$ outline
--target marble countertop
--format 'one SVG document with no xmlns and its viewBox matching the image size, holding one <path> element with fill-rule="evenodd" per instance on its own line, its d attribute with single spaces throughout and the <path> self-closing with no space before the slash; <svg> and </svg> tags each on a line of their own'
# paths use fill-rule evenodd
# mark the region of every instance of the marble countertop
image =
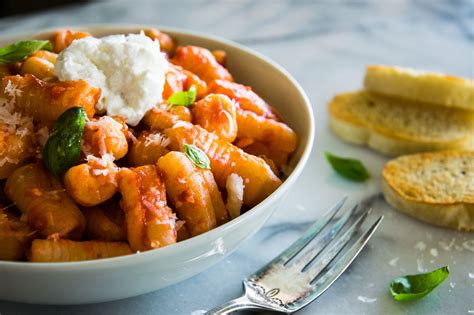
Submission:
<svg viewBox="0 0 474 315">
<path fill-rule="evenodd" d="M 316 122 L 316 140 L 309 164 L 281 208 L 254 237 L 250 238 L 232 255 L 203 273 L 171 287 L 145 295 L 120 301 L 90 305 L 70 306 L 49 306 L 27 305 L 0 301 L 1 315 L 23 314 L 188 314 L 214 306 L 241 294 L 241 279 L 261 266 L 290 243 L 344 193 L 354 201 L 379 191 L 380 171 L 387 158 L 361 147 L 352 146 L 339 141 L 327 128 L 326 102 L 336 93 L 360 88 L 366 64 L 394 64 L 474 78 L 474 5 L 472 1 L 391 0 L 383 1 L 253 1 L 219 1 L 215 0 L 177 1 L 168 0 L 138 3 L 130 1 L 110 1 L 63 8 L 38 14 L 0 19 L 0 35 L 60 26 L 105 23 L 135 23 L 185 28 L 219 35 L 246 45 L 270 57 L 287 69 L 305 89 L 313 105 Z M 456 232 L 430 226 L 396 212 L 380 200 L 376 206 L 376 214 L 384 213 L 386 218 L 378 232 L 361 255 L 335 284 L 317 300 L 297 314 L 474 314 L 474 234 Z M 449 264 L 451 271 L 450 278 L 425 299 L 411 303 L 395 302 L 390 295 L 387 287 L 393 277 L 437 268 Z M 322 154 L 325 150 L 363 160 L 373 176 L 366 184 L 356 184 L 342 180 L 327 166 Z"/>
</svg>

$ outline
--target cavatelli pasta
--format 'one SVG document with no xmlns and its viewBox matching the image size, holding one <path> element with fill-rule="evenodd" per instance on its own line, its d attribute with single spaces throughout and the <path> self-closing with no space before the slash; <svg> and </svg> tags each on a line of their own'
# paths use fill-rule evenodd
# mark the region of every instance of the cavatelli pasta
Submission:
<svg viewBox="0 0 474 315">
<path fill-rule="evenodd" d="M 56 61 L 57 55 L 52 52 L 41 50 L 36 52 L 27 58 L 22 64 L 20 68 L 20 74 L 24 75 L 29 74 L 33 75 L 39 79 L 44 79 L 49 77 L 53 77 L 53 72 Z"/>
<path fill-rule="evenodd" d="M 14 170 L 23 165 L 36 154 L 35 138 L 33 132 L 33 124 L 29 121 L 24 121 L 17 125 L 8 124 L 0 122 L 0 179 L 6 179 Z M 7 117 L 3 116 L 0 120 Z"/>
<path fill-rule="evenodd" d="M 124 224 L 124 212 L 118 207 L 120 206 L 110 203 L 112 204 L 105 204 L 97 207 L 85 208 L 82 209 L 87 222 L 85 231 L 85 235 L 88 239 L 110 241 L 127 241 L 127 236 Z"/>
<path fill-rule="evenodd" d="M 93 119 L 87 122 L 84 130 L 82 150 L 87 154 L 91 154 L 95 156 L 102 156 L 109 154 L 113 156 L 116 161 L 126 155 L 128 151 L 128 145 L 127 138 L 128 128 L 126 124 L 118 118 L 115 119 L 109 116 L 103 116 L 97 119 Z"/>
<path fill-rule="evenodd" d="M 194 104 L 192 111 L 193 119 L 193 123 L 199 125 L 210 132 L 214 132 L 219 138 L 232 142 L 234 141 L 237 135 L 236 107 L 234 102 L 225 95 L 221 94 L 210 94 Z"/>
<path fill-rule="evenodd" d="M 134 142 L 130 148 L 129 152 L 127 156 L 128 161 L 131 166 L 140 166 L 150 164 L 155 164 L 159 158 L 170 151 L 166 148 L 169 144 L 169 140 L 165 136 L 158 132 L 154 131 L 143 131 Z"/>
<path fill-rule="evenodd" d="M 0 210 L 0 260 L 18 261 L 24 259 L 25 253 L 31 242 L 36 236 L 36 232 L 31 229 L 27 224 L 16 217 L 9 215 L 2 210 Z"/>
<path fill-rule="evenodd" d="M 196 75 L 193 73 L 182 68 L 182 67 L 169 63 L 168 66 L 168 70 L 165 74 L 165 82 L 162 95 L 164 100 L 166 100 L 174 93 L 179 92 L 185 90 L 190 90 L 191 86 L 195 86 L 197 95 L 197 99 L 204 97 L 207 91 L 207 84 Z"/>
<path fill-rule="evenodd" d="M 173 126 L 176 122 L 181 121 L 192 121 L 191 111 L 187 107 L 183 106 L 176 106 L 172 107 L 164 104 L 156 106 L 152 109 L 147 112 L 142 121 L 144 125 L 148 127 L 152 130 L 162 131 Z"/>
<path fill-rule="evenodd" d="M 250 111 L 238 109 L 237 114 L 238 135 L 239 139 L 251 139 L 251 141 L 239 141 L 235 144 L 247 152 L 254 155 L 261 156 L 271 159 L 278 169 L 287 164 L 289 156 L 296 150 L 297 144 L 297 135 L 292 129 L 285 124 L 277 121 L 260 116 Z"/>
<path fill-rule="evenodd" d="M 223 50 L 213 50 L 212 53 L 218 63 L 225 67 L 226 65 L 227 57 L 227 53 Z"/>
<path fill-rule="evenodd" d="M 101 204 L 112 197 L 117 192 L 118 182 L 117 178 L 119 169 L 113 162 L 113 157 L 110 155 L 105 155 L 100 159 L 92 156 L 88 156 L 89 160 L 85 163 L 71 167 L 64 175 L 63 181 L 68 194 L 74 201 L 83 206 L 90 207 Z M 78 184 L 78 180 L 80 180 L 80 184 Z"/>
<path fill-rule="evenodd" d="M 186 75 L 186 79 L 184 82 L 183 86 L 184 90 L 188 90 L 193 86 L 197 87 L 196 88 L 196 95 L 197 93 L 196 99 L 200 99 L 204 97 L 207 93 L 207 86 L 206 82 L 201 79 L 196 75 L 190 71 L 183 69 L 182 72 Z"/>
<path fill-rule="evenodd" d="M 69 29 L 64 29 L 66 30 L 62 30 L 55 32 L 55 33 L 50 40 L 52 43 L 54 52 L 58 53 L 60 52 L 69 46 L 74 40 L 83 38 L 91 36 L 91 34 L 87 32 L 78 31 L 74 31 Z"/>
<path fill-rule="evenodd" d="M 154 28 L 149 28 L 144 31 L 144 34 L 154 40 L 156 40 L 159 42 L 161 51 L 166 53 L 169 55 L 173 53 L 176 47 L 175 46 L 175 42 L 172 38 L 172 37 L 165 33 L 161 32 L 158 30 Z"/>
<path fill-rule="evenodd" d="M 28 259 L 32 262 L 69 262 L 107 258 L 131 254 L 132 252 L 128 244 L 123 242 L 91 241 L 84 241 L 80 242 L 68 240 L 43 240 L 37 239 L 32 242 L 31 252 Z"/>
<path fill-rule="evenodd" d="M 52 126 L 62 113 L 68 109 L 75 106 L 82 106 L 90 119 L 95 114 L 95 106 L 101 94 L 100 88 L 94 87 L 82 80 L 61 82 L 48 83 L 37 78 L 30 74 L 23 76 L 18 75 L 4 77 L 1 84 L 0 97 L 6 99 L 14 104 L 15 109 L 29 116 L 32 116 L 36 121 L 48 126 Z"/>
<path fill-rule="evenodd" d="M 175 216 L 167 205 L 166 200 L 166 193 L 164 184 L 158 175 L 157 168 L 152 165 L 148 165 L 135 168 L 122 168 L 120 172 L 119 181 L 119 190 L 122 196 L 120 204 L 125 214 L 128 241 L 133 251 L 143 251 L 168 245 L 176 242 Z"/>
<path fill-rule="evenodd" d="M 184 122 L 180 122 L 173 127 L 166 130 L 165 133 L 170 140 L 170 149 L 181 151 L 185 144 L 193 144 L 203 151 L 209 157 L 211 164 L 211 170 L 218 185 L 221 189 L 225 189 L 226 181 L 228 176 L 233 173 L 238 174 L 244 181 L 244 203 L 248 206 L 253 206 L 263 200 L 281 185 L 281 181 L 272 171 L 263 159 L 257 157 L 246 153 L 228 142 L 220 139 L 215 135 L 198 126 Z"/>
<path fill-rule="evenodd" d="M 196 166 L 181 152 L 171 152 L 160 158 L 157 165 L 166 187 L 167 193 L 175 207 L 180 219 L 184 220 L 191 235 L 194 236 L 203 233 L 212 229 L 217 226 L 216 217 L 216 212 L 221 214 L 226 211 L 225 207 L 212 175 L 210 171 L 201 169 Z M 218 192 L 217 198 L 213 198 L 212 193 Z M 226 213 L 225 217 L 220 220 L 225 221 L 229 218 Z"/>
<path fill-rule="evenodd" d="M 173 93 L 179 92 L 184 90 L 184 83 L 188 77 L 183 73 L 182 68 L 169 63 L 167 72 L 165 74 L 165 82 L 163 88 L 162 96 L 163 100 L 167 100 Z"/>
<path fill-rule="evenodd" d="M 193 46 L 185 46 L 183 47 L 178 47 L 175 55 L 171 60 L 171 62 L 197 75 L 201 79 L 208 83 L 214 80 L 220 79 L 221 80 L 227 80 L 232 81 L 233 79 L 227 69 L 217 62 L 213 54 L 205 48 Z"/>
<path fill-rule="evenodd" d="M 277 121 L 259 116 L 252 112 L 239 109 L 237 112 L 238 138 L 250 138 L 265 143 L 269 144 L 270 147 L 276 150 L 291 153 L 296 149 L 297 143 L 297 137 L 295 132 L 285 124 Z"/>
<path fill-rule="evenodd" d="M 5 193 L 10 200 L 15 203 L 18 208 L 26 218 L 29 226 L 40 233 L 42 237 L 57 236 L 63 238 L 80 239 L 84 230 L 86 222 L 82 213 L 73 201 L 69 197 L 59 181 L 43 167 L 39 164 L 28 164 L 15 170 L 8 178 L 5 187 Z"/>
<path fill-rule="evenodd" d="M 208 84 L 208 93 L 223 94 L 236 101 L 241 109 L 252 111 L 258 115 L 263 116 L 267 118 L 276 119 L 277 116 L 271 106 L 266 103 L 262 98 L 252 91 L 251 87 L 246 86 L 237 83 L 224 80 L 216 80 Z"/>
</svg>

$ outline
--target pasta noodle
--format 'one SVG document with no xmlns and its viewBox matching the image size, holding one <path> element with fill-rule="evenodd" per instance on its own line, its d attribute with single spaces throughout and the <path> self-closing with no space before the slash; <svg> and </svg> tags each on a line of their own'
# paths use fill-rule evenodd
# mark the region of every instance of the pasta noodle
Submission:
<svg viewBox="0 0 474 315">
<path fill-rule="evenodd" d="M 194 124 L 182 122 L 164 132 L 171 140 L 170 148 L 173 150 L 182 150 L 184 144 L 193 144 L 203 151 L 209 157 L 211 164 L 211 170 L 217 183 L 220 188 L 224 189 L 226 180 L 228 175 L 235 173 L 242 177 L 245 185 L 244 196 L 244 204 L 252 207 L 264 199 L 281 185 L 281 181 L 272 171 L 265 161 L 255 156 L 248 154 L 226 141 L 220 139 L 215 135 Z"/>
<path fill-rule="evenodd" d="M 186 46 L 184 47 L 178 47 L 175 55 L 171 60 L 171 62 L 182 67 L 187 70 L 197 75 L 201 79 L 208 83 L 214 80 L 220 79 L 221 80 L 227 80 L 232 81 L 233 79 L 227 69 L 217 62 L 213 54 L 205 48 L 193 46 Z"/>
<path fill-rule="evenodd" d="M 142 120 L 144 124 L 152 130 L 162 131 L 173 126 L 176 122 L 181 121 L 192 121 L 191 111 L 187 107 L 181 106 L 171 107 L 166 105 L 159 105 L 148 111 Z"/>
<path fill-rule="evenodd" d="M 44 79 L 49 77 L 53 77 L 53 71 L 57 56 L 56 54 L 48 51 L 40 50 L 33 54 L 24 61 L 21 66 L 20 70 L 20 74 L 24 75 L 27 74 L 31 74 L 40 79 Z"/>
<path fill-rule="evenodd" d="M 30 262 L 67 262 L 89 260 L 94 259 L 107 258 L 125 255 L 132 253 L 128 244 L 123 242 L 91 241 L 84 241 L 80 242 L 68 240 L 42 240 L 38 239 L 33 241 L 29 258 Z"/>
<path fill-rule="evenodd" d="M 102 159 L 98 159 L 93 157 L 89 157 L 89 162 L 71 167 L 65 174 L 63 179 L 66 191 L 73 200 L 79 204 L 86 207 L 90 207 L 98 205 L 110 199 L 117 191 L 117 186 L 118 168 L 113 164 L 112 159 L 108 154 Z M 77 179 L 80 178 L 81 184 L 77 186 Z"/>
<path fill-rule="evenodd" d="M 82 149 L 87 154 L 91 154 L 95 156 L 102 156 L 106 154 L 110 154 L 117 160 L 125 156 L 128 151 L 127 135 L 128 131 L 127 125 L 122 121 L 118 121 L 109 116 L 104 116 L 98 119 L 93 119 L 87 122 L 86 125 L 83 136 L 83 144 Z"/>
<path fill-rule="evenodd" d="M 26 223 L 15 217 L 7 214 L 4 210 L 0 210 L 0 260 L 11 260 L 9 261 L 21 260 L 24 256 L 27 249 L 31 241 L 35 238 L 36 234 L 32 229 L 30 229 Z"/>
<path fill-rule="evenodd" d="M 64 30 L 61 30 L 56 32 L 51 39 L 51 40 L 53 47 L 54 52 L 58 53 L 69 46 L 74 40 L 83 38 L 91 36 L 89 33 L 85 32 L 75 31 L 68 29 Z"/>
<path fill-rule="evenodd" d="M 35 140 L 34 135 L 32 132 L 34 126 L 29 122 L 24 122 L 19 127 L 15 126 L 13 130 L 10 130 L 8 124 L 0 123 L 0 179 L 5 179 L 17 168 L 25 163 L 36 154 Z"/>
<path fill-rule="evenodd" d="M 12 102 L 17 110 L 22 112 L 26 115 L 31 116 L 37 121 L 51 127 L 54 123 L 65 110 L 75 106 L 82 106 L 90 119 L 96 113 L 94 108 L 101 94 L 100 89 L 92 86 L 84 81 L 73 81 L 49 83 L 38 79 L 31 74 L 27 74 L 23 77 L 18 75 L 4 77 L 2 81 L 0 97 Z M 13 95 L 5 92 L 8 87 L 13 90 Z"/>
<path fill-rule="evenodd" d="M 161 32 L 156 29 L 152 28 L 144 30 L 144 34 L 152 39 L 157 40 L 159 40 L 158 41 L 160 45 L 160 50 L 168 54 L 170 54 L 174 52 L 175 48 L 175 43 L 171 36 L 165 33 Z"/>
<path fill-rule="evenodd" d="M 143 251 L 168 245 L 176 242 L 175 216 L 167 205 L 165 188 L 164 184 L 158 175 L 156 167 L 151 165 L 134 168 L 122 168 L 120 173 L 119 184 L 119 190 L 122 196 L 120 204 L 125 214 L 128 241 L 133 251 Z"/>
<path fill-rule="evenodd" d="M 208 85 L 208 93 L 223 94 L 234 100 L 238 103 L 240 108 L 246 110 L 254 112 L 258 115 L 263 116 L 267 118 L 276 119 L 277 117 L 273 108 L 269 105 L 253 91 L 250 87 L 246 86 L 236 83 L 224 80 L 215 80 Z"/>
<path fill-rule="evenodd" d="M 127 237 L 124 222 L 124 213 L 116 204 L 106 204 L 99 207 L 83 208 L 82 210 L 86 219 L 87 223 L 85 231 L 85 235 L 88 239 L 110 241 L 126 241 Z"/>
<path fill-rule="evenodd" d="M 201 169 L 196 166 L 181 152 L 171 152 L 158 160 L 158 168 L 167 188 L 167 192 L 176 209 L 177 212 L 181 219 L 187 222 L 187 228 L 192 236 L 200 234 L 212 229 L 217 226 L 216 217 L 216 212 L 220 213 L 225 212 L 225 207 L 212 175 L 210 171 Z M 211 198 L 211 191 L 218 193 L 217 198 Z M 210 178 L 208 183 L 206 173 Z"/>
<path fill-rule="evenodd" d="M 59 181 L 39 164 L 28 164 L 15 170 L 8 178 L 5 187 L 5 193 L 10 200 L 15 203 L 18 208 L 24 215 L 30 227 L 34 230 L 40 233 L 42 237 L 57 236 L 63 238 L 80 239 L 84 230 L 86 222 L 83 214 L 67 194 Z"/>
<path fill-rule="evenodd" d="M 169 144 L 169 140 L 165 136 L 158 132 L 143 131 L 132 145 L 129 152 L 127 156 L 129 162 L 131 166 L 140 166 L 149 164 L 153 164 L 157 162 L 159 158 L 170 151 L 166 148 Z"/>
<path fill-rule="evenodd" d="M 214 132 L 221 139 L 233 142 L 237 136 L 236 106 L 233 101 L 226 96 L 221 94 L 210 94 L 194 104 L 192 113 L 193 115 L 193 123 L 199 125 L 210 132 Z"/>
</svg>

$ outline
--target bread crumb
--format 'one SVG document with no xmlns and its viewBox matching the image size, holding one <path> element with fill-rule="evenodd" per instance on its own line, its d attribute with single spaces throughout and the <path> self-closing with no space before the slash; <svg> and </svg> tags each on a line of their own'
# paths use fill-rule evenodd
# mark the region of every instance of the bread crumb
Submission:
<svg viewBox="0 0 474 315">
<path fill-rule="evenodd" d="M 389 261 L 389 265 L 394 267 L 398 265 L 397 264 L 399 259 L 399 257 L 396 257 L 394 258 Z"/>
<path fill-rule="evenodd" d="M 414 247 L 416 249 L 420 251 L 424 251 L 425 250 L 427 246 L 426 245 L 423 241 L 419 241 Z"/>
<path fill-rule="evenodd" d="M 469 240 L 464 242 L 463 241 L 462 245 L 464 248 L 472 252 L 474 252 L 474 240 Z"/>
<path fill-rule="evenodd" d="M 416 259 L 417 263 L 417 268 L 418 272 L 425 272 L 427 271 L 424 267 L 423 269 L 422 260 L 420 259 Z"/>
<path fill-rule="evenodd" d="M 441 247 L 442 248 L 446 251 L 450 251 L 454 244 L 455 240 L 455 238 L 453 238 L 449 244 L 444 241 L 439 241 L 438 243 Z"/>
<path fill-rule="evenodd" d="M 431 248 L 430 253 L 433 257 L 437 257 L 438 255 L 438 250 L 435 248 Z"/>
<path fill-rule="evenodd" d="M 376 301 L 378 299 L 374 298 L 371 298 L 362 296 L 358 296 L 358 298 L 357 299 L 362 302 L 365 303 L 372 303 Z"/>
</svg>

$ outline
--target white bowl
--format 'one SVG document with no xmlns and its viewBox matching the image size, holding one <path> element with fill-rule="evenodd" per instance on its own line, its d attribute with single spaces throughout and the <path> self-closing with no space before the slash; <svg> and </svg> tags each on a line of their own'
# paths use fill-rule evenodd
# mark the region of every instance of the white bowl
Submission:
<svg viewBox="0 0 474 315">
<path fill-rule="evenodd" d="M 277 208 L 282 199 L 301 173 L 309 157 L 313 141 L 314 131 L 314 123 L 310 102 L 302 89 L 289 73 L 269 59 L 245 47 L 230 41 L 200 33 L 164 28 L 159 28 L 178 40 L 179 44 L 191 44 L 213 49 L 224 49 L 228 56 L 228 68 L 238 82 L 252 86 L 256 92 L 278 109 L 284 120 L 295 130 L 299 137 L 299 146 L 290 163 L 294 168 L 291 174 L 277 190 L 262 202 L 241 216 L 213 230 L 171 246 L 136 254 L 114 258 L 80 262 L 58 263 L 0 262 L 0 299 L 19 302 L 49 304 L 78 304 L 110 301 L 134 296 L 150 292 L 176 283 L 193 276 L 215 264 L 231 253 L 242 241 L 256 233 Z M 74 28 L 87 31 L 96 36 L 136 32 L 146 26 L 91 26 Z M 48 38 L 54 30 L 48 30 L 38 34 L 30 33 L 0 38 L 0 47 L 16 40 L 31 38 Z"/>
</svg>

